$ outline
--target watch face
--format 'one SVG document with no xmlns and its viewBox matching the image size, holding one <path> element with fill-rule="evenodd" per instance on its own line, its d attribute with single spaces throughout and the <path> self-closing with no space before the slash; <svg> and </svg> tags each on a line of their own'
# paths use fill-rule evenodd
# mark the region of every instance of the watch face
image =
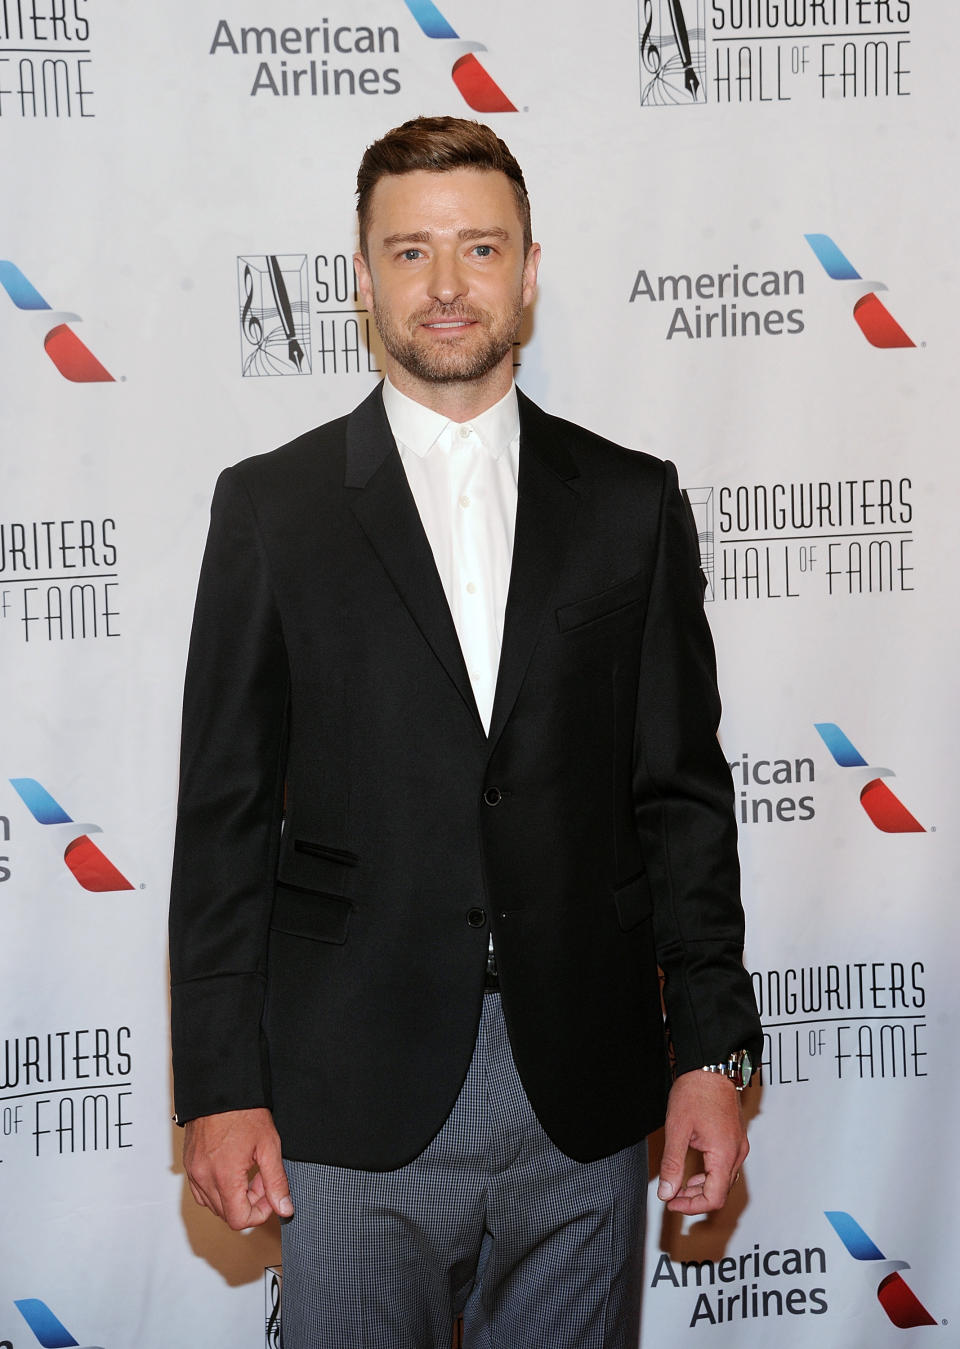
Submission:
<svg viewBox="0 0 960 1349">
<path fill-rule="evenodd" d="M 743 1090 L 750 1082 L 753 1071 L 752 1058 L 747 1050 L 740 1050 L 732 1053 L 726 1066 L 726 1074 L 739 1090 Z"/>
<path fill-rule="evenodd" d="M 744 1050 L 739 1056 L 740 1060 L 740 1070 L 743 1088 L 749 1085 L 753 1072 L 752 1060 L 748 1051 Z"/>
</svg>

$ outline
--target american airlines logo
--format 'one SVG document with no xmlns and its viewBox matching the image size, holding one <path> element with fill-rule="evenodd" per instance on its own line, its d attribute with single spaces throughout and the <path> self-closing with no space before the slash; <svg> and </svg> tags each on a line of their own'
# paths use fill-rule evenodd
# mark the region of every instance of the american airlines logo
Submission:
<svg viewBox="0 0 960 1349">
<path fill-rule="evenodd" d="M 431 0 L 405 0 L 406 6 L 426 37 L 450 43 L 449 54 L 454 58 L 451 71 L 453 82 L 470 108 L 480 113 L 516 112 L 516 107 L 495 82 L 476 54 L 488 50 L 483 43 L 470 40 L 463 40 Z"/>
<path fill-rule="evenodd" d="M 884 779 L 896 776 L 893 770 L 869 765 L 842 730 L 835 723 L 816 723 L 815 727 L 838 765 L 843 768 L 853 770 L 854 779 L 861 783 L 859 795 L 861 805 L 876 828 L 887 833 L 927 832 L 924 828 L 888 786 Z"/>
<path fill-rule="evenodd" d="M 19 268 L 10 261 L 0 260 L 0 284 L 18 310 L 42 314 L 44 321 L 42 344 L 47 355 L 64 378 L 75 383 L 91 383 L 114 382 L 114 378 L 70 327 L 70 322 L 80 320 L 80 316 L 74 312 L 55 311 Z"/>
<path fill-rule="evenodd" d="M 847 285 L 853 301 L 852 310 L 854 319 L 869 343 L 876 348 L 911 348 L 916 345 L 880 300 L 877 292 L 889 289 L 881 281 L 865 281 L 829 235 L 816 233 L 804 236 L 829 277 L 833 280 Z"/>
<path fill-rule="evenodd" d="M 38 781 L 32 778 L 14 778 L 9 781 L 37 823 L 43 826 L 46 834 L 62 854 L 65 864 L 82 888 L 90 892 L 103 893 L 135 889 L 132 885 L 92 840 L 90 834 L 102 832 L 100 825 L 76 823 Z"/>
<path fill-rule="evenodd" d="M 888 1260 L 859 1224 L 845 1211 L 827 1211 L 825 1215 L 849 1253 L 855 1260 L 863 1262 L 871 1282 L 876 1281 L 876 1295 L 889 1320 L 899 1329 L 911 1329 L 923 1326 L 935 1326 L 937 1322 L 919 1300 L 899 1271 L 910 1267 L 908 1262 L 901 1260 Z"/>
</svg>

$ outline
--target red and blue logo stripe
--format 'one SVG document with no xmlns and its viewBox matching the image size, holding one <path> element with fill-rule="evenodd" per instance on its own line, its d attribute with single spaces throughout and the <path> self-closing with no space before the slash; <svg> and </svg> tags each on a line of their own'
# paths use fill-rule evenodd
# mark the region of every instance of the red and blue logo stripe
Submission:
<svg viewBox="0 0 960 1349">
<path fill-rule="evenodd" d="M 861 805 L 876 828 L 887 833 L 904 833 L 927 832 L 882 779 L 895 776 L 893 770 L 871 766 L 839 727 L 833 723 L 815 723 L 815 727 L 838 765 L 843 768 L 863 770 L 860 776 L 865 779 L 859 794 Z"/>
<path fill-rule="evenodd" d="M 475 111 L 485 113 L 516 112 L 516 107 L 492 78 L 475 53 L 488 50 L 482 43 L 462 40 L 457 32 L 431 0 L 405 0 L 405 4 L 424 34 L 431 39 L 456 42 L 458 54 L 452 65 L 452 79 L 468 106 Z"/>
<path fill-rule="evenodd" d="M 880 1274 L 876 1290 L 878 1299 L 891 1323 L 900 1329 L 911 1329 L 923 1326 L 932 1326 L 938 1324 L 900 1274 L 899 1270 L 911 1268 L 907 1262 L 887 1259 L 882 1252 L 851 1215 L 843 1211 L 827 1211 L 825 1215 L 850 1255 L 856 1260 L 875 1265 L 871 1275 Z"/>
<path fill-rule="evenodd" d="M 135 889 L 132 885 L 96 845 L 89 836 L 91 832 L 102 832 L 99 826 L 92 824 L 78 825 L 40 783 L 32 778 L 14 778 L 9 781 L 37 823 L 47 827 L 58 827 L 66 829 L 67 841 L 63 856 L 64 862 L 82 888 L 90 892 L 103 893 Z"/>
<path fill-rule="evenodd" d="M 866 282 L 830 236 L 822 233 L 811 233 L 804 236 L 829 277 L 838 282 L 851 283 L 857 288 L 858 296 L 853 305 L 853 317 L 871 346 L 884 349 L 899 348 L 911 348 L 916 345 L 879 299 L 876 291 L 888 289 L 883 282 Z"/>
<path fill-rule="evenodd" d="M 114 382 L 114 378 L 99 361 L 65 321 L 60 321 L 53 324 L 46 333 L 43 343 L 47 355 L 63 377 L 75 383 Z M 8 260 L 0 260 L 0 283 L 15 306 L 22 311 L 35 312 L 52 311 L 52 307 L 16 265 Z M 79 319 L 77 314 L 57 314 L 58 319 Z"/>
</svg>

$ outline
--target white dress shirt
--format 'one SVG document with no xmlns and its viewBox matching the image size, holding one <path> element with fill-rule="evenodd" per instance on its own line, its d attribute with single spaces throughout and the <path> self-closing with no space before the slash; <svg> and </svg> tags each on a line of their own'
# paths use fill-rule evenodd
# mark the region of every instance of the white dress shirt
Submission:
<svg viewBox="0 0 960 1349">
<path fill-rule="evenodd" d="M 515 528 L 519 458 L 519 415 L 515 385 L 501 400 L 469 422 L 459 424 L 405 396 L 386 379 L 383 391 L 385 409 L 442 583 L 484 727 L 489 732 L 500 655 Z"/>
</svg>

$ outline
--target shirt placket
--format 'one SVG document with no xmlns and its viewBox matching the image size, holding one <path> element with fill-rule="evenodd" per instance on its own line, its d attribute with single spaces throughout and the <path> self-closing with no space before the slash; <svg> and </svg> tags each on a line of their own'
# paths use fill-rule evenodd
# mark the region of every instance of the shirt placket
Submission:
<svg viewBox="0 0 960 1349">
<path fill-rule="evenodd" d="M 454 433 L 450 456 L 452 497 L 451 512 L 454 522 L 454 558 L 456 601 L 455 620 L 474 694 L 485 728 L 489 729 L 496 673 L 496 628 L 493 616 L 493 591 L 490 557 L 485 555 L 486 523 L 489 493 L 483 480 L 488 458 L 471 427 L 458 427 Z"/>
</svg>

